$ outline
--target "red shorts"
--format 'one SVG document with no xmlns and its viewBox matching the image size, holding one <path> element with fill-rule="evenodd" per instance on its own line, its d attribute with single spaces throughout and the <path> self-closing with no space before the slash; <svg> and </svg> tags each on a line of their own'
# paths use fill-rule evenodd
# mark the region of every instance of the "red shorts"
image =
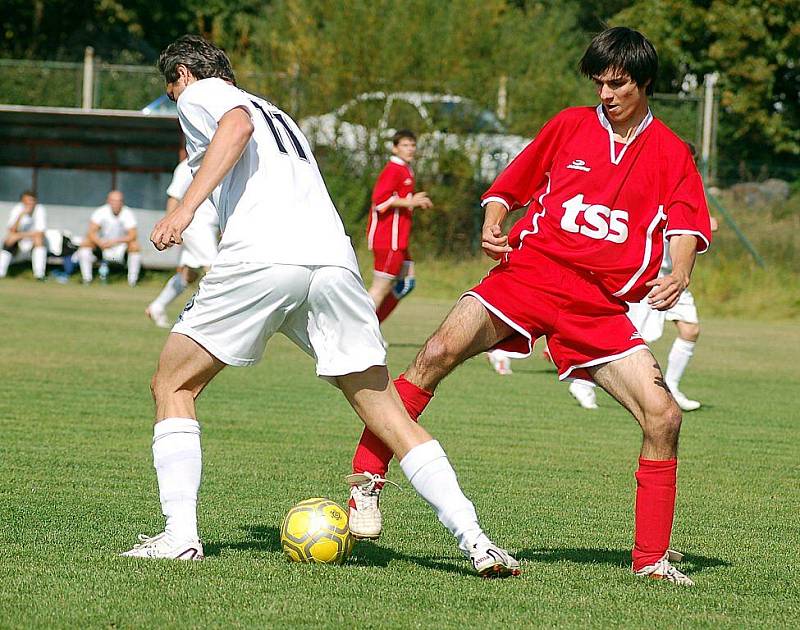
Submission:
<svg viewBox="0 0 800 630">
<path fill-rule="evenodd" d="M 558 369 L 559 379 L 578 378 L 592 380 L 587 370 L 582 368 L 600 365 L 647 348 L 640 335 L 626 314 L 627 305 L 584 276 L 534 251 L 522 249 L 513 251 L 505 260 L 495 267 L 481 283 L 465 294 L 475 296 L 494 315 L 518 332 L 494 346 L 519 357 L 526 357 L 531 353 L 534 341 L 540 336 L 546 335 L 551 357 Z"/>
<path fill-rule="evenodd" d="M 374 271 L 376 275 L 382 276 L 388 278 L 393 278 L 400 275 L 405 261 L 412 261 L 411 257 L 407 249 L 394 250 L 388 249 L 373 249 L 374 261 Z"/>
</svg>

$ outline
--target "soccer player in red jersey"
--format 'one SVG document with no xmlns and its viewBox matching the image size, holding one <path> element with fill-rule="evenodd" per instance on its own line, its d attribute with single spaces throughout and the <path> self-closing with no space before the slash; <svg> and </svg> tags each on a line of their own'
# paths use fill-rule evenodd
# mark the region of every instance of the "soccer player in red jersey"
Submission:
<svg viewBox="0 0 800 630">
<path fill-rule="evenodd" d="M 367 227 L 368 246 L 374 255 L 374 277 L 369 293 L 375 304 L 378 318 L 381 323 L 394 310 L 400 299 L 405 297 L 413 290 L 415 282 L 413 264 L 408 248 L 412 222 L 412 213 L 415 208 L 431 208 L 433 204 L 425 192 L 414 193 L 415 177 L 410 165 L 416 153 L 416 137 L 412 131 L 405 129 L 396 132 L 393 137 L 392 156 L 380 174 L 372 192 L 372 204 Z"/>
<path fill-rule="evenodd" d="M 648 297 L 651 307 L 664 311 L 672 307 L 689 284 L 696 254 L 706 250 L 712 239 L 701 177 L 684 142 L 651 114 L 648 103 L 659 64 L 656 51 L 643 34 L 620 26 L 603 31 L 592 40 L 580 63 L 581 72 L 596 83 L 599 106 L 569 108 L 553 117 L 483 195 L 485 218 L 482 230 L 483 252 L 500 262 L 481 283 L 465 293 L 395 385 L 410 415 L 416 419 L 428 404 L 438 383 L 463 361 L 490 348 L 500 347 L 521 357 L 530 354 L 533 340 L 544 334 L 560 378 L 591 378 L 630 411 L 642 428 L 643 438 L 636 477 L 635 530 L 632 569 L 638 575 L 690 586 L 693 581 L 672 565 L 669 548 L 676 493 L 677 447 L 682 413 L 666 386 L 659 366 L 626 314 L 626 303 Z M 358 531 L 363 520 L 373 539 L 381 532 L 378 493 L 390 459 L 389 451 L 366 430 L 357 449 L 351 481 L 351 527 Z M 500 225 L 508 212 L 527 205 L 526 215 L 505 235 Z M 670 273 L 657 278 L 666 236 L 674 266 Z"/>
</svg>

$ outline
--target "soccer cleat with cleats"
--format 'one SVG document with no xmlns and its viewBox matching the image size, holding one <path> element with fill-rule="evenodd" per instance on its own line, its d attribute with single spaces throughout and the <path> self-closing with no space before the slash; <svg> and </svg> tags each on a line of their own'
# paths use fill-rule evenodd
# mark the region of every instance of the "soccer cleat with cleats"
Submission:
<svg viewBox="0 0 800 630">
<path fill-rule="evenodd" d="M 521 575 L 519 562 L 507 551 L 489 542 L 487 545 L 481 545 L 475 544 L 470 551 L 469 556 L 473 568 L 479 576 L 489 579 L 494 578 L 502 578 Z"/>
<path fill-rule="evenodd" d="M 175 542 L 164 532 L 151 537 L 140 533 L 138 537 L 140 542 L 128 551 L 118 554 L 124 557 L 159 559 L 200 560 L 204 558 L 202 543 L 197 539 Z"/>
<path fill-rule="evenodd" d="M 671 390 L 672 395 L 678 405 L 682 410 L 687 412 L 696 410 L 701 407 L 701 403 L 698 401 L 690 399 L 676 388 Z"/>
<path fill-rule="evenodd" d="M 151 319 L 156 326 L 160 328 L 171 328 L 171 323 L 164 310 L 155 304 L 151 304 L 145 311 L 146 316 Z"/>
<path fill-rule="evenodd" d="M 646 566 L 639 570 L 633 573 L 638 577 L 644 577 L 657 580 L 662 580 L 683 586 L 694 586 L 694 581 L 671 564 L 671 560 L 677 562 L 683 559 L 683 554 L 672 550 L 668 550 L 661 559 L 654 564 Z"/>
<path fill-rule="evenodd" d="M 360 473 L 354 473 L 346 476 L 346 480 L 351 486 L 351 497 L 348 503 L 349 507 L 349 526 L 351 534 L 357 539 L 377 540 L 380 536 L 382 529 L 382 517 L 379 507 L 379 496 L 385 482 L 400 487 L 396 484 L 378 475 L 366 472 Z"/>
</svg>

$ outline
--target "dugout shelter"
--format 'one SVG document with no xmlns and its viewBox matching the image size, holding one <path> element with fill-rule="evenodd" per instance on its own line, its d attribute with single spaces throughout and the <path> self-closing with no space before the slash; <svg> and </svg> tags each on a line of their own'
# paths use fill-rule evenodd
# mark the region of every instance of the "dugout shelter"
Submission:
<svg viewBox="0 0 800 630">
<path fill-rule="evenodd" d="M 176 265 L 177 251 L 158 252 L 144 242 L 152 227 L 163 214 L 166 201 L 166 190 L 178 160 L 178 151 L 182 138 L 176 115 L 122 110 L 87 110 L 72 108 L 0 105 L 0 222 L 4 231 L 11 207 L 17 202 L 22 191 L 29 189 L 36 191 L 39 201 L 48 209 L 48 227 L 68 230 L 79 235 L 85 234 L 91 212 L 104 203 L 108 192 L 113 189 L 120 189 L 125 196 L 125 202 L 137 215 L 140 242 L 143 246 L 143 265 L 153 268 L 168 268 Z"/>
</svg>

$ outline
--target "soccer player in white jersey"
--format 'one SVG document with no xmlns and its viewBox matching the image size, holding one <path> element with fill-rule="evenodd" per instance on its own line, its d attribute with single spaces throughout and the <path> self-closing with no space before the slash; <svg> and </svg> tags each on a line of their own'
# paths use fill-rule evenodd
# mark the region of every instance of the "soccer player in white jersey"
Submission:
<svg viewBox="0 0 800 630">
<path fill-rule="evenodd" d="M 89 284 L 93 278 L 93 263 L 99 259 L 101 266 L 102 279 L 106 275 L 108 262 L 127 266 L 128 284 L 132 287 L 137 284 L 141 267 L 141 252 L 137 237 L 137 221 L 131 209 L 124 205 L 124 197 L 122 191 L 112 190 L 108 194 L 106 203 L 95 210 L 91 216 L 87 235 L 82 246 L 77 253 L 83 284 Z"/>
<path fill-rule="evenodd" d="M 196 521 L 196 503 L 201 474 L 200 428 L 196 419 L 195 398 L 225 365 L 248 366 L 260 360 L 267 340 L 276 332 L 283 333 L 316 360 L 316 373 L 337 385 L 366 425 L 393 450 L 413 487 L 432 506 L 479 574 L 501 576 L 519 573 L 518 562 L 488 539 L 480 527 L 473 504 L 465 497 L 442 447 L 407 416 L 385 366 L 385 352 L 374 307 L 361 279 L 352 246 L 326 188 L 307 141 L 294 121 L 271 103 L 235 87 L 234 73 L 224 52 L 198 36 L 182 36 L 163 51 L 157 64 L 167 83 L 167 93 L 176 100 L 194 177 L 179 206 L 156 225 L 150 238 L 159 251 L 179 243 L 200 204 L 210 196 L 218 212 L 222 234 L 217 258 L 167 339 L 151 385 L 156 407 L 153 453 L 166 529 L 156 536 L 146 537 L 123 556 L 194 559 L 203 557 Z"/>
<path fill-rule="evenodd" d="M 20 202 L 12 207 L 7 226 L 7 232 L 0 251 L 0 278 L 5 277 L 14 256 L 19 252 L 26 254 L 30 253 L 34 278 L 38 280 L 44 280 L 45 276 L 47 252 L 45 241 L 46 219 L 46 208 L 37 202 L 37 198 L 35 193 L 31 191 L 24 191 L 20 197 Z"/>
<path fill-rule="evenodd" d="M 192 222 L 182 235 L 182 242 L 178 267 L 175 274 L 169 279 L 160 293 L 148 306 L 145 313 L 160 328 L 170 328 L 171 324 L 165 309 L 191 284 L 197 280 L 199 269 L 207 271 L 216 256 L 219 238 L 218 220 L 216 210 L 211 202 L 206 200 L 199 207 Z M 192 181 L 192 174 L 188 162 L 185 149 L 181 146 L 180 153 L 181 160 L 174 170 L 173 178 L 167 190 L 168 199 L 166 211 L 167 215 L 176 208 Z"/>
</svg>

